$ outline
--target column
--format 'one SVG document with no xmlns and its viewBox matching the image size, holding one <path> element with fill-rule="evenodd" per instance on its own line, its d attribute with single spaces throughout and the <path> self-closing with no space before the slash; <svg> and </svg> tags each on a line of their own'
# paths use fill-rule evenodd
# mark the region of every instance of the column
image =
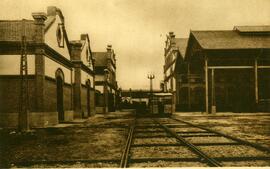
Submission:
<svg viewBox="0 0 270 169">
<path fill-rule="evenodd" d="M 257 107 L 259 101 L 258 92 L 258 67 L 257 58 L 256 56 L 254 65 L 255 79 L 255 101 L 256 105 L 255 106 Z"/>
<path fill-rule="evenodd" d="M 214 69 L 211 69 L 211 113 L 214 114 L 216 113 L 215 97 L 215 82 Z"/>
<path fill-rule="evenodd" d="M 205 109 L 206 113 L 209 113 L 208 102 L 208 62 L 206 57 L 205 60 Z"/>
<path fill-rule="evenodd" d="M 190 92 L 191 94 L 190 89 L 191 89 L 190 82 L 190 64 L 188 63 L 187 67 L 188 71 L 187 69 L 187 74 L 188 88 L 188 109 L 191 110 L 191 96 Z"/>
</svg>

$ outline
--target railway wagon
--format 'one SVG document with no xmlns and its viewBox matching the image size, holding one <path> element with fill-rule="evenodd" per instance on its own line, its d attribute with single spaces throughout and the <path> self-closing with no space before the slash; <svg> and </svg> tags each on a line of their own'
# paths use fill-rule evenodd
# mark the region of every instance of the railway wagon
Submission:
<svg viewBox="0 0 270 169">
<path fill-rule="evenodd" d="M 151 98 L 149 104 L 149 114 L 153 115 L 154 116 L 169 116 L 173 114 L 174 108 L 173 110 L 174 105 L 173 100 L 173 95 L 170 93 L 154 93 Z"/>
</svg>

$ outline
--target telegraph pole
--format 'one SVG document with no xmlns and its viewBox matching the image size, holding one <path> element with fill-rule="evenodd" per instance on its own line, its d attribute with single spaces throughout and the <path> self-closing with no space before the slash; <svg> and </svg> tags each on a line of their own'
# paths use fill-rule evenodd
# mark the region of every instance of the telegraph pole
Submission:
<svg viewBox="0 0 270 169">
<path fill-rule="evenodd" d="M 29 131 L 29 117 L 28 119 L 29 111 L 29 103 L 28 84 L 28 69 L 27 56 L 27 52 L 25 26 L 25 22 L 26 21 L 22 20 L 22 31 L 21 48 L 20 67 L 20 88 L 19 107 L 18 127 L 18 129 L 21 131 L 26 132 L 24 131 Z"/>
<path fill-rule="evenodd" d="M 153 74 L 148 74 L 147 77 L 150 81 L 150 95 L 149 102 L 151 105 L 151 112 L 153 115 L 153 100 L 152 102 L 153 96 L 153 85 L 152 81 L 155 77 L 155 75 Z"/>
</svg>

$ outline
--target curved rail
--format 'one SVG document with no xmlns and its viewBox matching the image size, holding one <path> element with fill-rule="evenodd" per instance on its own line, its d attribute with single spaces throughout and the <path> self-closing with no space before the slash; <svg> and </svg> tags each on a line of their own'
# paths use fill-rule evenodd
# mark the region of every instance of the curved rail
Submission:
<svg viewBox="0 0 270 169">
<path fill-rule="evenodd" d="M 188 122 L 178 119 L 170 117 L 171 119 L 187 124 L 192 126 L 195 127 L 208 131 L 227 138 L 235 141 L 246 145 L 251 146 L 259 150 L 268 152 L 269 154 L 270 152 L 270 148 L 262 146 L 262 145 L 254 143 L 252 143 L 248 141 L 228 135 L 221 132 L 216 131 L 208 128 L 193 124 L 193 123 Z"/>
<path fill-rule="evenodd" d="M 202 161 L 204 161 L 208 164 L 210 165 L 208 166 L 217 167 L 221 167 L 222 165 L 214 159 L 210 157 L 197 148 L 196 146 L 191 143 L 187 141 L 182 137 L 180 136 L 175 132 L 165 125 L 155 120 L 153 120 L 165 129 L 165 131 L 172 135 L 174 137 L 189 148 L 192 151 L 200 157 Z"/>
</svg>

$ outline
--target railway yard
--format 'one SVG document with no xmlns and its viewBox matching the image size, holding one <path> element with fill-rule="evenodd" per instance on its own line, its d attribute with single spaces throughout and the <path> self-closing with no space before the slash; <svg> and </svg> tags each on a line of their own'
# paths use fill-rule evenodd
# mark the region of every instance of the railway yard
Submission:
<svg viewBox="0 0 270 169">
<path fill-rule="evenodd" d="M 103 115 L 99 114 L 92 118 L 82 121 L 60 124 L 54 127 L 36 129 L 28 133 L 17 133 L 16 131 L 1 129 L 1 167 L 218 167 L 222 166 L 227 167 L 261 167 L 270 166 L 270 113 L 218 113 L 214 115 L 199 113 L 176 113 L 170 117 L 159 118 L 141 117 L 136 119 L 135 112 L 126 110 L 127 111 L 114 112 Z"/>
</svg>

